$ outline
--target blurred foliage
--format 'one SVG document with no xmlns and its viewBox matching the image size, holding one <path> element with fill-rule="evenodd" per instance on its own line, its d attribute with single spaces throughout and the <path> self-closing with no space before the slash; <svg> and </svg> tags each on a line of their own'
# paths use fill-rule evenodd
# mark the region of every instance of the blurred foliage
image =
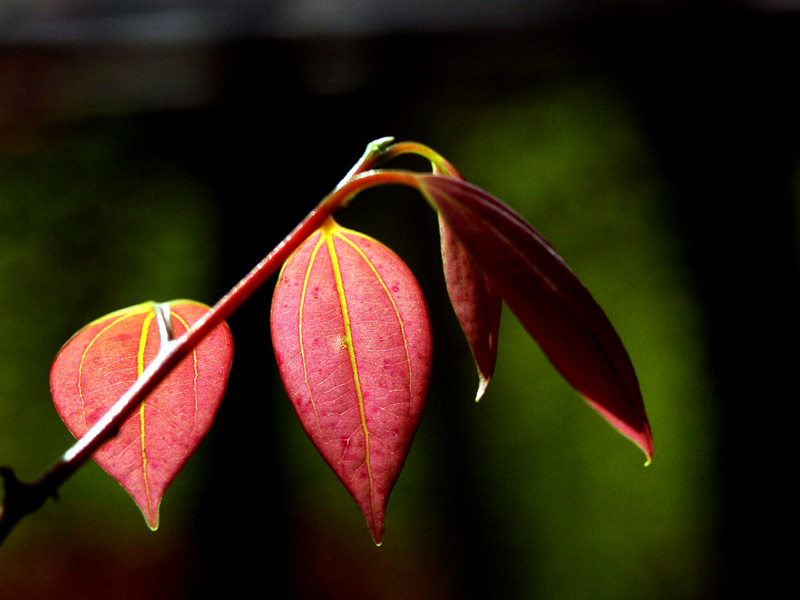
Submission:
<svg viewBox="0 0 800 600">
<path fill-rule="evenodd" d="M 497 377 L 481 406 L 484 420 L 477 436 L 486 508 L 495 507 L 494 522 L 508 541 L 509 555 L 520 559 L 512 568 L 523 598 L 695 598 L 702 595 L 713 578 L 713 545 L 715 537 L 715 414 L 706 363 L 700 311 L 691 290 L 684 249 L 670 206 L 670 194 L 656 167 L 633 109 L 608 81 L 586 77 L 547 83 L 495 101 L 457 103 L 436 120 L 450 131 L 462 124 L 451 160 L 472 180 L 512 205 L 553 243 L 605 309 L 626 344 L 638 372 L 655 439 L 655 460 L 647 469 L 641 468 L 630 444 L 599 420 L 563 383 L 507 310 L 501 335 Z"/>
<path fill-rule="evenodd" d="M 7 154 L 0 159 L 0 375 L 0 464 L 12 466 L 23 481 L 35 478 L 67 449 L 73 440 L 53 409 L 48 387 L 49 366 L 62 344 L 85 323 L 117 309 L 151 299 L 159 301 L 187 297 L 214 303 L 209 294 L 218 256 L 217 222 L 208 192 L 174 165 L 144 155 L 136 149 L 136 132 L 124 119 L 74 124 L 22 153 Z M 114 563 L 104 559 L 111 553 L 120 562 L 132 540 L 143 538 L 141 515 L 118 485 L 92 462 L 62 488 L 62 501 L 49 504 L 15 531 L 2 550 L 0 582 L 3 597 L 46 597 L 50 581 L 78 581 L 96 571 L 108 571 L 84 589 L 101 591 L 113 583 Z M 174 500 L 184 505 L 167 519 L 181 522 L 188 509 L 188 498 Z M 191 464 L 185 482 L 175 484 L 174 497 L 195 479 Z M 175 533 L 175 524 L 165 527 Z"/>
</svg>

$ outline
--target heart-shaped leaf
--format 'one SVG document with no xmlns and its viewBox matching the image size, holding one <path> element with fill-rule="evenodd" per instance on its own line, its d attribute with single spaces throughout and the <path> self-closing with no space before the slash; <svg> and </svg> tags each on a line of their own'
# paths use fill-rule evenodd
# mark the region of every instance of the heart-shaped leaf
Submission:
<svg viewBox="0 0 800 600">
<path fill-rule="evenodd" d="M 448 292 L 452 305 L 470 346 L 479 374 L 479 385 L 475 400 L 480 400 L 488 385 L 496 366 L 498 336 L 502 305 L 502 300 L 477 266 L 460 240 L 451 230 L 444 219 L 440 216 L 439 221 L 444 272 Z"/>
<path fill-rule="evenodd" d="M 523 219 L 506 205 L 481 189 L 458 178 L 435 175 L 421 175 L 418 179 L 419 188 L 467 250 L 477 265 L 565 379 L 602 415 L 624 435 L 640 446 L 650 460 L 652 456 L 652 438 L 636 375 L 628 355 L 618 335 L 603 311 L 572 271 L 545 240 Z"/>
<path fill-rule="evenodd" d="M 127 490 L 141 510 L 149 527 L 155 531 L 159 523 L 159 506 L 164 493 L 209 430 L 225 391 L 233 354 L 232 338 L 227 324 L 223 323 L 212 331 L 148 396 L 138 409 L 121 427 L 118 434 L 93 454 L 94 460 Z M 163 341 L 157 326 L 157 311 L 168 317 L 173 337 L 177 338 L 210 308 L 202 304 L 185 299 L 160 305 L 150 302 L 117 311 L 90 323 L 73 336 L 59 352 L 51 369 L 51 391 L 56 409 L 70 431 L 80 439 L 132 385 L 160 350 Z"/>
<path fill-rule="evenodd" d="M 284 264 L 274 293 L 271 317 L 272 338 L 282 380 L 306 433 L 361 508 L 376 544 L 382 543 L 385 510 L 391 490 L 401 470 L 422 413 L 430 371 L 432 344 L 427 308 L 417 282 L 405 264 L 392 251 L 370 237 L 341 227 L 330 218 L 319 230 L 310 236 Z"/>
</svg>

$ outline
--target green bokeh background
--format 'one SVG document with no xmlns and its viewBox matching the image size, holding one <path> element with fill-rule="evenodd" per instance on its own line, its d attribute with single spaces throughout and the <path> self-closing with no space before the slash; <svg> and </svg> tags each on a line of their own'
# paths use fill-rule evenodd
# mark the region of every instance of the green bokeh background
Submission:
<svg viewBox="0 0 800 600">
<path fill-rule="evenodd" d="M 306 58 L 346 44 L 334 41 L 246 42 L 216 49 L 216 94 L 195 105 L 153 109 L 69 103 L 28 115 L 7 108 L 0 114 L 3 136 L 0 158 L 0 464 L 11 465 L 22 480 L 34 479 L 72 443 L 50 402 L 47 371 L 59 347 L 81 325 L 105 313 L 150 299 L 191 298 L 211 304 L 279 241 L 356 160 L 367 141 L 388 134 L 429 144 L 449 159 L 467 178 L 513 206 L 550 241 L 590 289 L 617 328 L 637 369 L 655 439 L 655 461 L 645 469 L 643 454 L 609 427 L 560 379 L 508 310 L 503 315 L 497 373 L 484 399 L 473 402 L 477 376 L 444 291 L 434 215 L 414 193 L 393 189 L 369 191 L 340 216 L 342 222 L 383 240 L 406 260 L 420 280 L 434 321 L 435 359 L 427 411 L 389 507 L 385 544 L 375 549 L 356 506 L 304 437 L 280 384 L 269 344 L 268 315 L 271 290 L 262 290 L 230 321 L 236 346 L 231 385 L 213 431 L 163 499 L 160 530 L 152 534 L 123 490 L 92 463 L 63 486 L 59 499 L 23 521 L 0 550 L 0 598 L 196 598 L 214 594 L 302 598 L 399 598 L 684 599 L 725 597 L 740 563 L 730 541 L 731 487 L 724 453 L 732 448 L 729 406 L 720 393 L 708 299 L 687 214 L 708 208 L 686 203 L 686 183 L 665 154 L 644 97 L 632 92 L 631 62 L 619 61 L 618 47 L 581 29 L 475 36 L 466 33 L 348 42 L 352 56 L 368 57 L 368 75 L 333 92 L 308 74 Z M 789 154 L 787 172 L 797 173 L 798 154 Z M 800 186 L 795 178 L 791 211 L 796 210 Z M 691 139 L 686 152 L 702 154 Z"/>
</svg>

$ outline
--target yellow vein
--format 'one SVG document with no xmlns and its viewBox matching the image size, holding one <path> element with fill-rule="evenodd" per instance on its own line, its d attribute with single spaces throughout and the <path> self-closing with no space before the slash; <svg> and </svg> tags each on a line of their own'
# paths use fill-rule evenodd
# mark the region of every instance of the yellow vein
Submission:
<svg viewBox="0 0 800 600">
<path fill-rule="evenodd" d="M 312 252 L 305 272 L 304 277 L 300 300 L 298 326 L 299 349 L 303 368 L 304 380 L 316 418 L 318 427 L 321 431 L 321 425 L 319 420 L 319 416 L 313 394 L 308 377 L 308 369 L 304 346 L 303 329 L 303 319 L 307 289 L 314 262 L 323 242 L 321 235 Z"/>
<path fill-rule="evenodd" d="M 149 305 L 141 305 L 143 309 L 136 311 L 126 311 L 120 316 L 101 329 L 91 340 L 84 349 L 82 353 L 78 368 L 78 375 L 77 380 L 78 394 L 81 401 L 81 411 L 84 421 L 84 426 L 88 431 L 89 427 L 86 418 L 86 414 L 82 382 L 83 374 L 83 366 L 90 349 L 99 338 L 107 331 L 124 320 L 149 309 Z M 118 311 L 107 316 L 112 316 L 118 312 L 124 311 Z"/>
<path fill-rule="evenodd" d="M 401 331 L 409 378 L 408 386 L 410 397 L 413 392 L 413 372 L 411 368 L 410 354 L 408 346 L 408 342 L 403 321 L 398 307 L 394 297 L 389 290 L 383 278 L 361 248 L 352 241 L 340 233 L 339 237 L 354 249 L 369 267 L 384 291 L 392 306 Z M 348 231 L 348 234 L 368 240 L 374 243 L 378 243 L 374 239 L 354 231 Z M 408 405 L 409 413 L 411 409 L 411 402 L 409 401 Z"/>
<path fill-rule="evenodd" d="M 340 301 L 345 330 L 345 336 L 357 397 L 362 428 L 365 438 L 365 454 L 366 466 L 369 482 L 370 503 L 373 515 L 375 514 L 373 477 L 370 460 L 370 439 L 366 419 L 364 402 L 354 348 L 350 318 L 338 257 L 334 244 L 334 237 L 335 231 L 332 227 L 325 229 L 325 236 L 333 267 L 336 286 Z"/>
<path fill-rule="evenodd" d="M 147 466 L 145 416 L 145 410 L 146 402 L 142 402 L 139 408 L 141 444 L 143 481 L 148 505 L 148 511 L 152 513 L 152 508 L 148 477 Z M 149 325 L 155 315 L 155 310 L 150 310 L 143 321 L 140 334 L 139 345 L 137 356 L 137 378 L 141 376 L 146 366 L 144 362 L 146 345 L 148 334 Z"/>
</svg>

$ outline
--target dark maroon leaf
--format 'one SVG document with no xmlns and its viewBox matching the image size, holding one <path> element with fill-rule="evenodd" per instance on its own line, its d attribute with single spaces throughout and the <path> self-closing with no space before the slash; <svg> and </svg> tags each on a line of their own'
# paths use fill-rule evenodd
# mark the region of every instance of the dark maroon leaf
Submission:
<svg viewBox="0 0 800 600">
<path fill-rule="evenodd" d="M 502 300 L 477 266 L 462 243 L 440 216 L 439 220 L 443 263 L 446 284 L 452 305 L 470 346 L 479 374 L 479 384 L 475 400 L 480 400 L 488 385 L 496 365 L 498 333 L 502 306 Z"/>
<path fill-rule="evenodd" d="M 650 460 L 652 456 L 652 438 L 637 378 L 628 354 L 606 315 L 572 271 L 547 242 L 523 219 L 506 205 L 479 188 L 462 180 L 439 175 L 420 175 L 420 189 L 466 248 L 478 266 L 563 377 L 602 415 L 624 435 L 640 446 Z"/>
</svg>

